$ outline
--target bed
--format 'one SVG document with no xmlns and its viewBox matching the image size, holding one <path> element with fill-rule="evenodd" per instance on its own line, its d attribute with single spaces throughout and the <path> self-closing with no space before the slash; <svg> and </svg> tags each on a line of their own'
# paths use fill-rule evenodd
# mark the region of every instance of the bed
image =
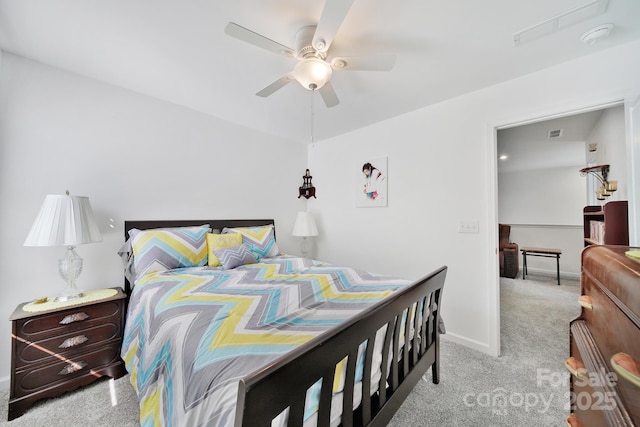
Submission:
<svg viewBox="0 0 640 427">
<path fill-rule="evenodd" d="M 125 221 L 125 235 L 131 251 L 123 250 L 128 267 L 124 286 L 129 299 L 122 355 L 140 403 L 140 425 L 275 426 L 385 426 L 424 373 L 431 367 L 433 383 L 439 383 L 439 338 L 441 297 L 447 270 L 444 266 L 414 282 L 279 253 L 275 240 L 274 220 L 200 220 L 196 221 Z M 179 262 L 177 267 L 145 252 L 149 247 L 166 252 L 166 233 L 179 233 L 192 243 L 198 259 Z M 207 260 L 200 259 L 204 249 Z M 203 227 L 206 243 L 202 246 Z"/>
</svg>

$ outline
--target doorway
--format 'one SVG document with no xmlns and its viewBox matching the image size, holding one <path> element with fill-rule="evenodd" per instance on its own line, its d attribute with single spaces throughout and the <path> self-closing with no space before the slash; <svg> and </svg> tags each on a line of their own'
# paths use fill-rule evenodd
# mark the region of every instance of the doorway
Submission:
<svg viewBox="0 0 640 427">
<path fill-rule="evenodd" d="M 493 134 L 495 194 L 495 213 L 493 226 L 497 235 L 498 223 L 509 223 L 513 224 L 511 241 L 527 246 L 558 247 L 564 252 L 561 258 L 561 274 L 566 277 L 579 279 L 580 263 L 580 253 L 582 249 L 582 208 L 588 203 L 585 177 L 580 176 L 578 171 L 585 165 L 589 155 L 588 146 L 595 138 L 610 135 L 611 144 L 600 143 L 600 158 L 609 159 L 609 163 L 623 165 L 616 169 L 622 180 L 627 180 L 624 105 L 619 101 L 591 108 L 522 121 L 518 123 L 497 125 L 493 127 Z M 535 264 L 528 262 L 529 274 L 533 273 L 549 276 L 549 280 L 555 280 L 555 267 L 542 258 Z M 505 152 L 502 142 L 523 139 L 511 154 Z M 500 350 L 500 313 L 497 313 L 496 349 Z M 500 307 L 500 278 L 497 277 L 496 290 L 497 307 Z M 504 161 L 497 158 L 502 154 L 509 156 Z M 522 277 L 521 259 L 518 277 Z"/>
</svg>

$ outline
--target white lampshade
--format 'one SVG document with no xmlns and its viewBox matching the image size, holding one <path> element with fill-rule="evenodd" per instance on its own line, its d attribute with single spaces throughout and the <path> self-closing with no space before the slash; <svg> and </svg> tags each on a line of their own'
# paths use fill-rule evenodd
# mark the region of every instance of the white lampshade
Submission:
<svg viewBox="0 0 640 427">
<path fill-rule="evenodd" d="M 24 243 L 25 246 L 71 246 L 102 241 L 101 235 L 94 218 L 92 209 L 88 197 L 64 195 L 47 195 L 38 214 Z"/>
<path fill-rule="evenodd" d="M 293 72 L 293 74 L 297 81 L 306 89 L 313 90 L 317 90 L 323 87 L 332 75 L 332 70 L 330 65 L 326 62 L 319 58 L 311 57 L 302 60 L 295 65 Z"/>
<path fill-rule="evenodd" d="M 294 236 L 306 237 L 311 236 L 318 236 L 318 230 L 316 224 L 312 215 L 310 212 L 298 212 L 296 220 L 294 226 L 292 234 Z"/>
</svg>

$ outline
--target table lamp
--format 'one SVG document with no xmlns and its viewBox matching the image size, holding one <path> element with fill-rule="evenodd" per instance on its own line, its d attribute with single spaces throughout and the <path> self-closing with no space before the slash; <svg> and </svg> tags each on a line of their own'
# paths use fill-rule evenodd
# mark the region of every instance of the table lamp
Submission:
<svg viewBox="0 0 640 427">
<path fill-rule="evenodd" d="M 318 234 L 318 230 L 316 224 L 312 215 L 310 212 L 298 212 L 294 226 L 292 236 L 303 237 L 303 240 L 301 246 L 302 256 L 306 258 L 309 251 L 309 242 L 306 237 L 317 236 Z"/>
<path fill-rule="evenodd" d="M 67 246 L 67 251 L 64 258 L 60 259 L 58 265 L 60 274 L 67 284 L 65 291 L 57 297 L 55 301 L 67 301 L 84 295 L 76 286 L 75 281 L 82 271 L 83 261 L 75 251 L 75 245 L 102 241 L 102 237 L 94 219 L 93 213 L 88 197 L 76 196 L 70 196 L 68 190 L 65 195 L 47 195 L 41 208 L 24 243 L 24 246 Z"/>
</svg>

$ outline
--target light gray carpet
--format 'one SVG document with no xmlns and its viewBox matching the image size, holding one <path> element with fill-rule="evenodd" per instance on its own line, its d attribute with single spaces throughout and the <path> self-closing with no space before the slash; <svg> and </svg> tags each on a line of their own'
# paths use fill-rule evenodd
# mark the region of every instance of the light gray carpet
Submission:
<svg viewBox="0 0 640 427">
<path fill-rule="evenodd" d="M 563 364 L 569 353 L 569 321 L 577 316 L 580 311 L 577 301 L 580 292 L 579 281 L 563 280 L 559 287 L 554 279 L 540 276 L 538 280 L 501 279 L 501 357 L 495 358 L 441 338 L 441 357 L 440 384 L 433 385 L 430 370 L 423 378 L 389 424 L 393 427 L 408 426 L 439 426 L 455 427 L 472 426 L 562 426 L 568 414 L 568 374 Z"/>
<path fill-rule="evenodd" d="M 568 413 L 565 407 L 568 397 L 568 382 L 563 362 L 568 356 L 568 322 L 578 314 L 579 282 L 563 280 L 561 286 L 555 285 L 555 278 L 536 277 L 538 280 L 501 279 L 501 312 L 502 356 L 495 358 L 442 339 L 440 385 L 432 384 L 430 372 L 425 375 L 389 424 L 393 427 L 416 426 L 562 426 Z M 48 427 L 99 426 L 125 427 L 138 425 L 138 406 L 134 392 L 127 376 L 115 381 L 105 379 L 59 398 L 38 402 L 22 416 L 11 422 L 7 422 L 8 390 L 0 391 L 0 426 Z M 118 402 L 112 406 L 112 394 Z"/>
</svg>

